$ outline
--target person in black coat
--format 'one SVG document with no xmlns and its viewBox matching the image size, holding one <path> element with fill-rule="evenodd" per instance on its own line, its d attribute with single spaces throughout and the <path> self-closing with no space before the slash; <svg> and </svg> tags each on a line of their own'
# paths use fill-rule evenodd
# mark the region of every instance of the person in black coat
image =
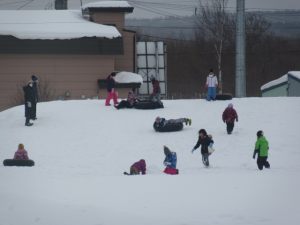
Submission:
<svg viewBox="0 0 300 225">
<path fill-rule="evenodd" d="M 107 97 L 105 102 L 105 106 L 110 106 L 110 100 L 113 99 L 114 105 L 117 105 L 118 103 L 117 97 L 118 99 L 117 93 L 115 89 L 115 82 L 114 77 L 116 76 L 116 72 L 112 72 L 107 78 L 106 80 L 107 90 Z"/>
<path fill-rule="evenodd" d="M 33 118 L 33 107 L 32 107 L 35 101 L 35 98 L 33 86 L 33 82 L 31 80 L 27 85 L 23 87 L 24 95 L 25 113 L 26 122 L 25 120 L 25 126 L 31 126 L 34 124 L 29 121 Z"/>
<path fill-rule="evenodd" d="M 199 138 L 196 144 L 192 150 L 192 154 L 201 144 L 201 151 L 203 164 L 207 167 L 209 166 L 209 154 L 208 147 L 215 142 L 210 138 L 205 129 L 200 129 L 198 133 L 199 133 Z"/>
<path fill-rule="evenodd" d="M 32 75 L 31 79 L 33 83 L 33 90 L 34 96 L 34 100 L 32 104 L 32 117 L 31 119 L 35 120 L 37 119 L 36 114 L 36 107 L 38 100 L 39 102 L 38 87 L 38 78 L 34 75 Z"/>
</svg>

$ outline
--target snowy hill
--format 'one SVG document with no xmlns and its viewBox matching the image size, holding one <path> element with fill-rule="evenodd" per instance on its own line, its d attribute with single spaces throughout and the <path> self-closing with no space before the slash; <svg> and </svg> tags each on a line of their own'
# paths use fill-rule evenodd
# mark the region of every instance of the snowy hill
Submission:
<svg viewBox="0 0 300 225">
<path fill-rule="evenodd" d="M 165 109 L 145 110 L 127 109 L 117 110 L 112 107 L 104 107 L 104 100 L 57 101 L 38 104 L 38 119 L 32 127 L 25 127 L 24 109 L 21 105 L 0 113 L 0 159 L 12 158 L 18 144 L 23 143 L 31 159 L 35 160 L 36 165 L 32 168 L 8 167 L 0 166 L 0 224 L 7 225 L 59 225 L 184 225 L 214 224 L 243 225 L 248 224 L 261 225 L 298 225 L 300 221 L 299 195 L 300 183 L 299 179 L 300 165 L 300 143 L 299 132 L 300 98 L 247 98 L 228 101 L 207 102 L 203 100 L 164 100 Z M 197 133 L 200 128 L 204 128 L 213 136 L 216 150 L 210 158 L 211 168 L 203 168 L 199 149 L 191 155 L 191 151 L 197 140 Z M 262 128 L 270 144 L 269 161 L 272 169 L 259 171 L 252 156 L 256 139 L 256 132 Z M 187 117 L 192 118 L 192 126 L 185 127 L 183 131 L 170 133 L 155 133 L 152 127 L 155 116 L 170 118 Z M 177 152 L 179 176 L 163 175 L 163 144 Z M 227 135 L 225 125 L 221 119 L 222 112 L 231 101 L 239 114 L 239 121 L 236 125 L 232 135 Z M 148 174 L 144 176 L 124 176 L 122 171 L 128 171 L 131 164 L 142 158 L 146 160 Z"/>
</svg>

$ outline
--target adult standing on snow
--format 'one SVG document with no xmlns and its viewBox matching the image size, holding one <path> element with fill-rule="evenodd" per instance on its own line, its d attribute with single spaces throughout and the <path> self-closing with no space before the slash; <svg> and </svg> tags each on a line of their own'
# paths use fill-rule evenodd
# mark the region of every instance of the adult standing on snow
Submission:
<svg viewBox="0 0 300 225">
<path fill-rule="evenodd" d="M 236 111 L 233 107 L 233 104 L 231 103 L 229 103 L 227 107 L 224 111 L 222 115 L 222 119 L 225 124 L 226 122 L 227 129 L 227 133 L 230 134 L 232 133 L 234 127 L 234 123 L 235 121 L 238 122 L 238 116 Z"/>
<path fill-rule="evenodd" d="M 107 78 L 106 80 L 107 88 L 107 97 L 105 102 L 105 106 L 110 106 L 110 100 L 113 99 L 114 105 L 116 105 L 118 104 L 117 97 L 117 93 L 115 89 L 115 82 L 114 77 L 116 76 L 116 72 L 112 72 Z"/>
<path fill-rule="evenodd" d="M 32 104 L 32 117 L 31 119 L 35 120 L 37 119 L 36 114 L 36 107 L 38 100 L 39 102 L 38 87 L 38 78 L 34 75 L 32 75 L 31 78 L 33 85 L 34 100 Z"/>
<path fill-rule="evenodd" d="M 25 122 L 25 126 L 31 126 L 34 124 L 30 122 L 30 119 L 32 119 L 34 115 L 33 114 L 33 109 L 32 107 L 35 101 L 35 97 L 33 87 L 33 83 L 31 80 L 27 85 L 23 87 L 24 95 L 25 114 L 26 121 Z"/>
<path fill-rule="evenodd" d="M 198 141 L 194 147 L 191 152 L 193 153 L 201 144 L 201 148 L 202 160 L 203 164 L 207 167 L 209 166 L 209 152 L 208 147 L 214 143 L 211 137 L 210 138 L 208 134 L 207 136 L 207 133 L 205 129 L 200 129 L 198 133 L 199 135 Z"/>
<path fill-rule="evenodd" d="M 164 173 L 172 175 L 178 174 L 179 172 L 177 168 L 176 170 L 177 160 L 177 156 L 176 152 L 172 152 L 167 146 L 164 146 L 164 153 L 165 155 L 164 164 L 166 167 L 164 171 Z"/>
<path fill-rule="evenodd" d="M 268 161 L 267 162 L 268 156 L 269 145 L 267 139 L 265 138 L 262 130 L 259 130 L 257 133 L 257 140 L 255 144 L 255 149 L 253 155 L 253 159 L 255 159 L 256 154 L 258 154 L 257 161 L 257 165 L 260 171 L 261 169 L 262 171 L 263 167 L 268 168 L 270 168 L 270 165 Z"/>
<path fill-rule="evenodd" d="M 216 98 L 216 90 L 218 85 L 218 81 L 216 76 L 213 71 L 213 69 L 210 69 L 209 75 L 207 77 L 206 81 L 207 95 L 207 99 L 208 101 L 213 100 L 217 99 Z"/>
</svg>

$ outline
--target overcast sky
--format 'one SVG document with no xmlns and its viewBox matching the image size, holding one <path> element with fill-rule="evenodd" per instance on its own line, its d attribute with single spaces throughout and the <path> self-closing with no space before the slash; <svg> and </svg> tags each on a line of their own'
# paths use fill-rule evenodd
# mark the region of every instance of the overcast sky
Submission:
<svg viewBox="0 0 300 225">
<path fill-rule="evenodd" d="M 199 0 L 128 0 L 129 3 L 135 8 L 133 14 L 130 15 L 130 17 L 141 18 L 148 18 L 168 16 L 187 16 L 195 14 L 195 8 L 199 5 Z M 259 10 L 263 9 L 267 10 L 288 9 L 296 9 L 300 10 L 300 0 L 246 0 L 246 10 Z M 0 9 L 53 9 L 53 5 L 54 0 L 0 0 Z M 69 9 L 79 9 L 81 0 L 68 0 L 68 5 Z M 236 0 L 228 0 L 227 10 L 235 10 Z M 82 3 L 85 4 L 91 2 L 96 2 L 100 0 L 82 0 Z M 212 0 L 202 0 L 203 2 Z"/>
</svg>

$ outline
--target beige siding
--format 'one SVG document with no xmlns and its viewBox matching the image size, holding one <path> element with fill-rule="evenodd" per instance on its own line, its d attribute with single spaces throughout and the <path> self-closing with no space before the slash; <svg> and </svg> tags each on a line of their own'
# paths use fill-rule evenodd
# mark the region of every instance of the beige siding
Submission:
<svg viewBox="0 0 300 225">
<path fill-rule="evenodd" d="M 114 11 L 113 13 L 107 12 L 103 12 L 99 13 L 93 13 L 91 16 L 91 20 L 94 22 L 106 25 L 115 25 L 119 31 L 121 34 L 121 32 L 124 27 L 124 19 L 125 17 L 123 12 L 115 13 Z"/>
<path fill-rule="evenodd" d="M 120 71 L 125 70 L 123 71 L 135 72 L 135 33 L 131 32 L 123 31 L 122 34 L 123 38 L 124 54 L 122 55 L 116 56 L 116 64 L 115 66 L 116 70 Z"/>
<path fill-rule="evenodd" d="M 98 91 L 97 80 L 106 78 L 109 73 L 115 70 L 115 61 L 114 56 L 76 55 L 0 55 L 0 110 L 22 103 L 23 95 L 21 87 L 29 81 L 32 74 L 36 74 L 40 79 L 40 87 L 43 93 L 50 93 L 51 99 L 57 99 L 64 96 L 67 90 L 71 94 L 69 99 L 78 99 L 84 96 L 88 98 L 98 96 Z M 105 96 L 99 96 L 103 98 Z"/>
</svg>

